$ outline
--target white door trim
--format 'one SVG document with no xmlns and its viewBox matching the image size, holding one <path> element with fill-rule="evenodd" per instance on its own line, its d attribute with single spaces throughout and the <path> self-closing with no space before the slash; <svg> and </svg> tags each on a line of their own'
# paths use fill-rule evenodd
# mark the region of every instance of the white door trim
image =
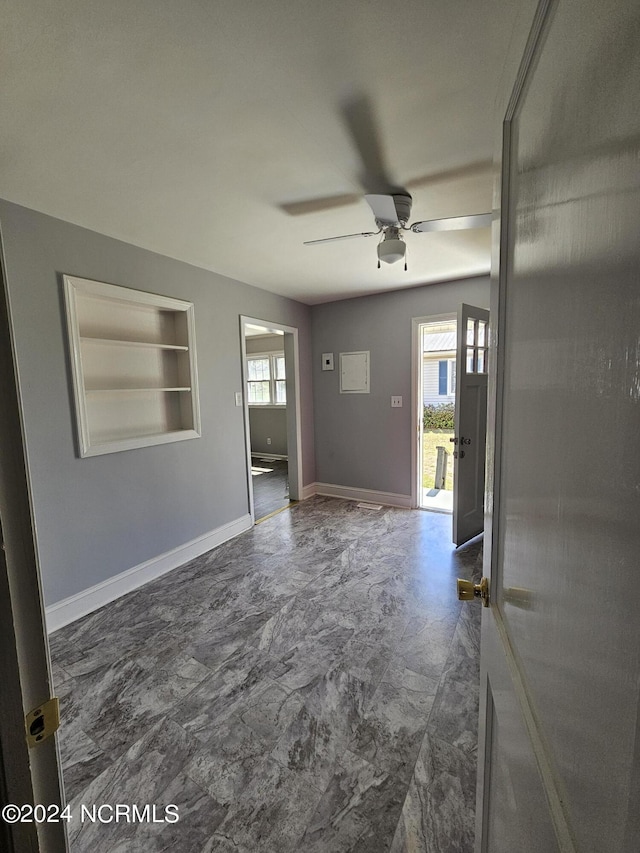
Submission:
<svg viewBox="0 0 640 853">
<path fill-rule="evenodd" d="M 289 377 L 289 365 L 286 366 L 287 374 L 287 390 L 293 389 L 293 399 L 287 398 L 287 452 L 289 467 L 289 479 L 290 499 L 295 500 L 302 500 L 303 492 L 301 410 L 300 387 L 300 364 L 298 328 L 272 321 L 241 315 L 240 320 L 242 383 L 242 392 L 247 464 L 247 481 L 249 512 L 253 523 L 255 523 L 255 514 L 251 467 L 251 450 L 248 400 L 246 391 L 247 379 L 246 325 L 262 326 L 271 331 L 292 335 L 293 348 L 293 375 Z M 285 354 L 287 348 L 285 339 Z"/>
</svg>

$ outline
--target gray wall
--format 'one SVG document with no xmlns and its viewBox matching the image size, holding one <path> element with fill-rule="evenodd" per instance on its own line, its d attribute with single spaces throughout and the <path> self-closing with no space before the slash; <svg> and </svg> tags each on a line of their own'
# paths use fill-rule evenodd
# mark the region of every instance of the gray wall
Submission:
<svg viewBox="0 0 640 853">
<path fill-rule="evenodd" d="M 267 408 L 256 406 L 249 408 L 251 452 L 282 455 L 287 455 L 287 438 L 286 407 L 277 408 Z M 271 444 L 267 444 L 267 438 L 271 438 Z"/>
<path fill-rule="evenodd" d="M 267 336 L 250 336 L 246 338 L 246 350 L 248 354 L 275 352 L 284 352 L 284 336 L 275 334 Z"/>
<path fill-rule="evenodd" d="M 415 435 L 411 415 L 411 318 L 455 312 L 462 302 L 489 308 L 489 277 L 485 276 L 319 305 L 312 308 L 313 367 L 317 482 L 410 495 L 412 479 L 411 462 L 411 443 Z M 370 394 L 339 394 L 339 352 L 370 350 Z M 322 352 L 334 352 L 335 371 L 321 371 Z M 392 395 L 403 396 L 403 407 L 392 409 L 389 402 Z"/>
<path fill-rule="evenodd" d="M 310 348 L 310 309 L 304 305 L 0 200 L 0 220 L 20 382 L 45 602 L 50 605 L 243 516 L 248 510 L 243 409 L 235 406 L 234 393 L 242 388 L 239 315 L 244 314 L 299 328 L 301 358 L 303 483 L 315 481 Z M 62 272 L 193 301 L 195 305 L 197 352 L 203 438 L 81 459 L 77 457 L 61 285 Z"/>
</svg>

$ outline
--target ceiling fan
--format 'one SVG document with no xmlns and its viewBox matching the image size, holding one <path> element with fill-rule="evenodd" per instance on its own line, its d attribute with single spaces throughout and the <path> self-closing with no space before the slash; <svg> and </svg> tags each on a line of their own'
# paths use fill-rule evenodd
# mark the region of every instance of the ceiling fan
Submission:
<svg viewBox="0 0 640 853">
<path fill-rule="evenodd" d="M 402 232 L 411 231 L 415 233 L 480 228 L 491 224 L 491 214 L 487 213 L 415 222 L 409 225 L 413 198 L 406 188 L 393 181 L 385 160 L 380 131 L 371 99 L 363 93 L 344 101 L 342 108 L 342 117 L 363 167 L 358 181 L 365 192 L 364 196 L 374 215 L 377 230 L 308 241 L 304 245 L 315 245 L 338 240 L 382 235 L 377 247 L 378 267 L 383 263 L 392 264 L 404 258 L 406 271 L 406 247 Z M 357 201 L 361 195 L 348 194 L 283 204 L 281 208 L 291 216 L 327 210 Z M 462 178 L 486 173 L 491 164 L 481 161 L 435 175 L 427 175 L 410 182 L 416 186 L 428 185 L 439 180 Z"/>
<path fill-rule="evenodd" d="M 377 247 L 378 269 L 382 262 L 389 264 L 405 259 L 404 269 L 407 270 L 406 257 L 406 245 L 401 232 L 409 231 L 415 233 L 458 230 L 486 227 L 491 224 L 491 213 L 485 213 L 415 222 L 408 226 L 412 204 L 412 197 L 407 191 L 387 194 L 365 194 L 364 198 L 372 209 L 378 230 L 337 236 L 304 242 L 304 245 L 314 245 L 358 237 L 368 237 L 382 235 Z"/>
</svg>

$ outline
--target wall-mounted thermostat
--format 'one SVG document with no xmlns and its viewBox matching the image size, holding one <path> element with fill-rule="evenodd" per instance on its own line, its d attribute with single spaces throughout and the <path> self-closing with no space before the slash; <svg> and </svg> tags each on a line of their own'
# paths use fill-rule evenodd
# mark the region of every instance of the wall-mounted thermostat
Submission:
<svg viewBox="0 0 640 853">
<path fill-rule="evenodd" d="M 334 353 L 322 353 L 322 371 L 330 371 L 334 370 Z"/>
</svg>

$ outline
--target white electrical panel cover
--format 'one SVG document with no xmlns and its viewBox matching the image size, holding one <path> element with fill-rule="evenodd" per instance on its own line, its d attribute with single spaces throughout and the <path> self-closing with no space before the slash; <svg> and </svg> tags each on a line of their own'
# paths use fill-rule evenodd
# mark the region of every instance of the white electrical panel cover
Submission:
<svg viewBox="0 0 640 853">
<path fill-rule="evenodd" d="M 370 351 L 359 351 L 361 352 L 340 353 L 340 393 L 370 393 Z"/>
</svg>

